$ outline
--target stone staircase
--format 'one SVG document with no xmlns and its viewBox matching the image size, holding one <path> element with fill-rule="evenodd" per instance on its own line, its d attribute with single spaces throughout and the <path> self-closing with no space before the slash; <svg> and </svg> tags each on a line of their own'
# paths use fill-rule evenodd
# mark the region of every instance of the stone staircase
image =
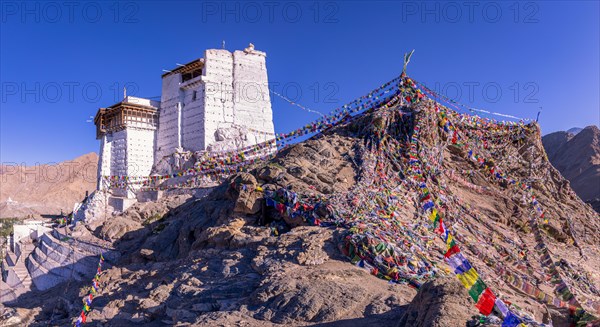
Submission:
<svg viewBox="0 0 600 327">
<path fill-rule="evenodd" d="M 55 230 L 38 236 L 37 243 L 29 243 L 21 244 L 21 255 L 18 259 L 15 254 L 9 251 L 4 260 L 4 266 L 8 272 L 6 281 L 1 283 L 0 295 L 5 302 L 33 289 L 43 291 L 69 280 L 75 280 L 80 281 L 92 278 L 96 271 L 99 253 L 103 253 L 106 259 L 115 258 L 119 254 L 113 250 L 109 250 L 105 244 L 100 244 L 100 241 L 83 241 L 74 239 Z"/>
<path fill-rule="evenodd" d="M 32 244 L 28 243 L 21 246 L 21 255 L 18 259 L 15 254 L 11 252 L 8 252 L 5 258 L 5 264 L 7 269 L 12 271 L 16 276 L 18 280 L 12 279 L 10 285 L 13 292 L 17 295 L 22 294 L 32 289 L 33 282 L 28 270 L 26 266 L 24 258 L 26 258 L 36 247 Z"/>
</svg>

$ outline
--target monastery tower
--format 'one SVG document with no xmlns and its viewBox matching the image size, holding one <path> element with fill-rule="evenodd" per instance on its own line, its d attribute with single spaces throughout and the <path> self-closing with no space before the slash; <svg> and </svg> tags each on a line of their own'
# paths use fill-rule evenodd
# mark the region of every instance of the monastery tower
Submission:
<svg viewBox="0 0 600 327">
<path fill-rule="evenodd" d="M 177 68 L 162 76 L 162 91 L 155 162 L 177 151 L 195 151 L 210 150 L 215 151 L 232 150 L 240 147 L 263 142 L 274 137 L 274 130 L 265 59 L 266 53 L 254 50 L 252 45 L 243 51 L 230 52 L 226 50 L 206 49 L 204 57 Z"/>
<path fill-rule="evenodd" d="M 97 138 L 101 141 L 98 174 L 98 189 L 108 188 L 101 176 L 149 176 L 160 161 L 176 153 L 206 151 L 215 152 L 230 151 L 269 140 L 275 138 L 266 66 L 266 53 L 256 50 L 251 43 L 247 49 L 232 52 L 222 49 L 207 49 L 203 57 L 169 71 L 162 75 L 162 90 L 160 102 L 129 96 L 113 106 L 99 109 L 94 121 L 97 128 Z M 129 185 L 128 189 L 111 189 L 114 196 L 134 200 L 137 191 Z"/>
</svg>

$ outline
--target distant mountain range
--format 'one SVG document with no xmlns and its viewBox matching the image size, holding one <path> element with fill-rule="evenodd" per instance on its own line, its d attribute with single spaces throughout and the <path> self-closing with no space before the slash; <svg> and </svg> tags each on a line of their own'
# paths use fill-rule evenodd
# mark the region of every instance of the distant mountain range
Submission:
<svg viewBox="0 0 600 327">
<path fill-rule="evenodd" d="M 584 129 L 577 127 L 573 127 L 575 128 L 572 128 L 568 130 L 567 129 L 567 133 L 570 133 L 574 135 L 578 134 L 579 132 L 583 130 Z"/>
<path fill-rule="evenodd" d="M 559 170 L 563 176 L 569 180 L 573 189 L 579 196 L 583 200 L 592 205 L 597 212 L 600 212 L 600 129 L 596 126 L 592 125 L 583 129 L 579 128 L 572 128 L 567 131 L 554 132 L 543 137 L 542 141 L 549 159 L 553 166 Z"/>
<path fill-rule="evenodd" d="M 16 166 L 4 165 L 0 166 L 0 218 L 36 216 L 43 215 L 55 215 L 61 212 L 68 213 L 72 211 L 74 204 L 81 201 L 84 197 L 87 191 L 91 192 L 96 188 L 98 154 L 90 153 L 71 160 L 62 162 L 54 165 L 24 166 Z"/>
</svg>

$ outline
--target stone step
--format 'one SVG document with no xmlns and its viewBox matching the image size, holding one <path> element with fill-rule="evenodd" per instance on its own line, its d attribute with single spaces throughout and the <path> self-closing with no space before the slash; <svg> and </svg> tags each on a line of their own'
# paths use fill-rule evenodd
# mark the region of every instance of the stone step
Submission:
<svg viewBox="0 0 600 327">
<path fill-rule="evenodd" d="M 18 285 L 16 285 L 15 290 L 18 294 L 21 294 L 31 289 L 32 281 L 31 277 L 26 267 L 22 264 L 19 264 L 21 265 L 12 268 L 13 271 L 19 280 L 20 281 Z"/>
<path fill-rule="evenodd" d="M 58 276 L 65 278 L 74 278 L 78 280 L 84 279 L 86 275 L 90 275 L 90 271 L 93 271 L 94 266 L 90 264 L 91 260 L 80 261 L 74 260 L 69 260 L 70 256 L 66 256 L 64 262 L 58 262 L 51 257 L 45 254 L 39 247 L 31 253 L 30 259 L 33 267 L 41 267 L 46 271 Z"/>
<path fill-rule="evenodd" d="M 31 258 L 27 258 L 27 266 L 29 269 L 31 278 L 33 279 L 33 285 L 38 289 L 42 291 L 48 289 L 68 280 L 71 276 L 70 272 L 61 271 L 64 275 L 58 270 L 53 269 L 49 270 L 38 264 Z"/>
<path fill-rule="evenodd" d="M 79 264 L 83 264 L 87 266 L 92 266 L 97 264 L 97 259 L 93 254 L 87 253 L 83 253 L 77 250 L 77 246 L 75 245 L 71 246 L 70 244 L 64 242 L 60 242 L 54 239 L 49 238 L 41 238 L 40 248 L 44 254 L 51 257 L 56 262 L 62 265 Z"/>
</svg>

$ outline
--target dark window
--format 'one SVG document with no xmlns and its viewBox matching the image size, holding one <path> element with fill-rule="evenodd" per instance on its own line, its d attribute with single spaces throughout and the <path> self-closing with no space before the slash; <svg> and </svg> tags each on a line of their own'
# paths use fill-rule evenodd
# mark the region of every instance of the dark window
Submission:
<svg viewBox="0 0 600 327">
<path fill-rule="evenodd" d="M 182 82 L 184 82 L 190 80 L 199 76 L 202 75 L 202 69 L 197 69 L 193 71 L 185 73 L 182 74 Z"/>
</svg>

